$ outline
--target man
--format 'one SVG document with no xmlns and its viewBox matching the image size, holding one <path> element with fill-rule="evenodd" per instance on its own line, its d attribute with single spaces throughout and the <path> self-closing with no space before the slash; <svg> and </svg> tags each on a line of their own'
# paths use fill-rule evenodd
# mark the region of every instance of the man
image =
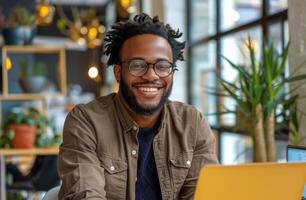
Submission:
<svg viewBox="0 0 306 200">
<path fill-rule="evenodd" d="M 132 20 L 115 24 L 106 36 L 106 53 L 109 57 L 108 64 L 114 66 L 114 74 L 120 86 L 118 94 L 113 94 L 99 98 L 85 105 L 78 105 L 71 111 L 66 120 L 64 130 L 63 143 L 60 148 L 59 172 L 62 180 L 62 185 L 59 195 L 59 199 L 138 199 L 192 199 L 194 192 L 199 171 L 203 165 L 210 163 L 217 163 L 214 151 L 214 137 L 207 123 L 203 117 L 194 107 L 178 102 L 172 102 L 168 100 L 172 87 L 173 78 L 176 68 L 175 62 L 183 59 L 183 50 L 186 44 L 176 41 L 182 34 L 178 31 L 174 31 L 168 24 L 164 25 L 157 17 L 152 18 L 145 14 L 139 14 Z"/>
</svg>

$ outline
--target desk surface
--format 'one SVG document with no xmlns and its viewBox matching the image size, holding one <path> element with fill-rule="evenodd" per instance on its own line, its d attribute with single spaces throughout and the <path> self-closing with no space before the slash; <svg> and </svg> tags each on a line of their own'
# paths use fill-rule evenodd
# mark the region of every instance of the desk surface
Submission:
<svg viewBox="0 0 306 200">
<path fill-rule="evenodd" d="M 11 155 L 55 155 L 59 153 L 59 147 L 49 147 L 47 148 L 40 148 L 22 149 L 1 149 L 0 147 L 0 155 L 8 156 Z"/>
</svg>

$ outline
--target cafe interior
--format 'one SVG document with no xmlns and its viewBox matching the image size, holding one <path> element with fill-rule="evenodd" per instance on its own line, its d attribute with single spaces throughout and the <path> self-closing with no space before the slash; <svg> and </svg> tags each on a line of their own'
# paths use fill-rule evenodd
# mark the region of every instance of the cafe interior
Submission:
<svg viewBox="0 0 306 200">
<path fill-rule="evenodd" d="M 58 150 L 61 143 L 65 118 L 71 109 L 77 104 L 89 102 L 97 97 L 109 94 L 118 90 L 118 86 L 113 74 L 113 67 L 106 64 L 107 58 L 103 53 L 103 38 L 113 23 L 131 18 L 138 13 L 145 12 L 152 16 L 158 15 L 160 19 L 183 32 L 182 40 L 188 42 L 184 53 L 185 61 L 177 61 L 178 71 L 174 77 L 174 82 L 170 99 L 194 105 L 206 118 L 216 137 L 216 153 L 221 164 L 228 165 L 267 161 L 286 162 L 286 145 L 306 146 L 306 80 L 306 36 L 306 1 L 268 0 L 41 0 L 0 0 L 0 50 L 1 54 L 0 97 L 0 133 L 0 199 L 41 199 L 47 191 L 61 184 L 57 171 L 58 159 Z M 272 140 L 264 141 L 268 152 L 271 146 L 276 153 L 270 160 L 264 160 L 256 154 L 258 126 L 265 135 L 272 135 Z"/>
</svg>

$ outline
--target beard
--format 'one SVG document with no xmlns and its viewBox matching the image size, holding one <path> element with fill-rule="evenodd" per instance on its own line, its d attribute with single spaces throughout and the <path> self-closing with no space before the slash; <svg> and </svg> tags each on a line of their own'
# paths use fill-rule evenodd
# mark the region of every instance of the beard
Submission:
<svg viewBox="0 0 306 200">
<path fill-rule="evenodd" d="M 136 97 L 125 81 L 121 73 L 120 82 L 120 90 L 124 100 L 125 100 L 130 108 L 136 113 L 142 115 L 149 116 L 161 110 L 165 103 L 167 102 L 172 90 L 173 81 L 171 81 L 169 88 L 164 92 L 158 104 L 154 106 L 145 106 L 147 107 L 142 106 L 137 102 Z"/>
</svg>

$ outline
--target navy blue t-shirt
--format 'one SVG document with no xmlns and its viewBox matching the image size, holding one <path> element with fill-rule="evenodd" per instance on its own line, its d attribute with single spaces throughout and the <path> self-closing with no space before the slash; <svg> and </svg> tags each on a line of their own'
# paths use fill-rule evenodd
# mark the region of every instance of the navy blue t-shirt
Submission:
<svg viewBox="0 0 306 200">
<path fill-rule="evenodd" d="M 136 186 L 136 200 L 162 200 L 160 186 L 155 162 L 153 150 L 153 140 L 158 131 L 158 124 L 150 128 L 140 128 L 138 134 L 138 142 L 139 146 L 138 155 L 137 177 Z"/>
</svg>

